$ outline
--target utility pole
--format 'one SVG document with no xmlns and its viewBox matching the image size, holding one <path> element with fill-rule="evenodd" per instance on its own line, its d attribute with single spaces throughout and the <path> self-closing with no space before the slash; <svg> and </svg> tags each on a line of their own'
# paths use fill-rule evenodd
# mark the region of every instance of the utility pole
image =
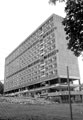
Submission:
<svg viewBox="0 0 83 120">
<path fill-rule="evenodd" d="M 69 97 L 69 102 L 70 112 L 70 116 L 71 120 L 73 120 L 72 112 L 72 108 L 71 99 L 70 88 L 69 75 L 69 69 L 67 65 L 67 81 L 68 85 Z"/>
</svg>

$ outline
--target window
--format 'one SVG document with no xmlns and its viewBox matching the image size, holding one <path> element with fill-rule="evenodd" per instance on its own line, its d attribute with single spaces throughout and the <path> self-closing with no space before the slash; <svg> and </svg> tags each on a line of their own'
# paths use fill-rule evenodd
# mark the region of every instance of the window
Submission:
<svg viewBox="0 0 83 120">
<path fill-rule="evenodd" d="M 51 47 L 49 47 L 48 50 L 51 51 Z"/>
<path fill-rule="evenodd" d="M 48 44 L 49 47 L 51 45 L 51 41 L 50 41 L 46 44 Z"/>
<path fill-rule="evenodd" d="M 43 63 L 44 65 L 44 59 L 42 59 L 40 61 L 42 66 Z"/>
<path fill-rule="evenodd" d="M 57 62 L 56 61 L 56 56 L 54 56 L 53 59 L 53 61 Z"/>
<path fill-rule="evenodd" d="M 52 43 L 55 43 L 55 39 L 56 38 L 52 39 Z"/>
<path fill-rule="evenodd" d="M 48 30 L 52 27 L 49 25 L 45 28 Z"/>
<path fill-rule="evenodd" d="M 44 64 L 42 67 L 41 65 L 41 70 L 45 69 L 44 68 Z"/>
<path fill-rule="evenodd" d="M 37 74 L 37 71 L 34 71 L 34 74 Z"/>
<path fill-rule="evenodd" d="M 45 68 L 46 72 L 48 70 L 48 66 L 46 66 Z"/>
<path fill-rule="evenodd" d="M 53 72 L 56 76 L 57 74 L 57 70 L 54 69 Z"/>
<path fill-rule="evenodd" d="M 49 20 L 49 22 L 53 22 L 53 18 L 52 16 Z"/>
<path fill-rule="evenodd" d="M 45 71 L 41 71 L 41 76 L 45 75 Z"/>
<path fill-rule="evenodd" d="M 47 49 L 44 50 L 45 54 L 47 54 Z"/>
<path fill-rule="evenodd" d="M 40 44 L 43 43 L 43 39 L 41 39 L 40 42 Z"/>
<path fill-rule="evenodd" d="M 55 63 L 53 65 L 55 69 L 57 67 L 57 63 Z"/>
<path fill-rule="evenodd" d="M 40 75 L 39 76 L 38 74 L 37 79 L 40 79 Z"/>
<path fill-rule="evenodd" d="M 47 37 L 48 41 L 52 38 L 50 36 Z"/>
<path fill-rule="evenodd" d="M 33 79 L 37 80 L 37 76 Z"/>
<path fill-rule="evenodd" d="M 27 80 L 30 82 L 31 80 L 32 79 Z"/>
<path fill-rule="evenodd" d="M 48 65 L 48 60 L 45 60 L 45 65 Z"/>
<path fill-rule="evenodd" d="M 41 55 L 44 51 L 42 48 L 40 51 L 40 53 Z"/>
<path fill-rule="evenodd" d="M 54 67 L 51 65 L 49 65 L 49 69 L 52 69 Z"/>
<path fill-rule="evenodd" d="M 53 75 L 53 71 L 50 71 L 49 74 L 52 75 Z"/>
<path fill-rule="evenodd" d="M 53 27 L 54 25 L 53 21 L 51 24 L 50 22 L 50 27 Z"/>
<path fill-rule="evenodd" d="M 21 80 L 23 80 L 23 77 L 21 77 Z"/>
<path fill-rule="evenodd" d="M 40 44 L 40 48 L 44 47 L 43 46 L 43 44 Z"/>
<path fill-rule="evenodd" d="M 52 58 L 50 58 L 49 61 L 49 63 L 52 63 Z"/>
<path fill-rule="evenodd" d="M 52 49 L 55 49 L 56 47 L 54 43 L 52 46 Z"/>
<path fill-rule="evenodd" d="M 48 76 L 48 72 L 44 74 L 46 75 L 47 76 Z"/>
<path fill-rule="evenodd" d="M 52 39 L 53 38 L 55 37 L 55 33 L 54 32 L 50 35 Z"/>
</svg>

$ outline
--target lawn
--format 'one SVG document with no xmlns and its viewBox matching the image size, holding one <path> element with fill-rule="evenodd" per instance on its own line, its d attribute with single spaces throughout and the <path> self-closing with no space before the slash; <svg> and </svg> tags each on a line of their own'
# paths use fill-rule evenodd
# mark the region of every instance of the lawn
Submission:
<svg viewBox="0 0 83 120">
<path fill-rule="evenodd" d="M 0 102 L 0 120 L 70 120 L 70 118 L 69 105 L 67 104 L 57 104 L 59 103 L 55 104 L 57 103 L 53 104 L 32 104 L 34 105 L 28 104 L 20 104 L 14 103 Z M 83 104 L 73 104 L 72 106 L 73 116 L 73 120 L 83 120 Z"/>
</svg>

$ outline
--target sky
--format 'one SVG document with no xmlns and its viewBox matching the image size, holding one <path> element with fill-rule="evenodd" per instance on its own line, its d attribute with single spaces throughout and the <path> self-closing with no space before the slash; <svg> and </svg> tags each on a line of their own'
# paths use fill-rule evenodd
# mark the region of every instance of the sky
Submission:
<svg viewBox="0 0 83 120">
<path fill-rule="evenodd" d="M 16 0 L 0 0 L 0 79 L 3 83 L 4 78 L 4 74 L 5 58 L 6 57 L 22 42 L 41 24 L 52 14 L 54 13 L 63 17 L 65 17 L 65 13 L 64 10 L 65 4 L 63 3 L 58 3 L 57 2 L 56 7 L 54 5 L 50 5 L 48 2 L 49 0 Z M 83 77 L 82 73 L 83 69 L 83 61 L 81 60 L 82 58 L 80 57 L 78 61 L 79 61 L 79 67 L 80 71 L 81 81 L 83 84 Z"/>
</svg>

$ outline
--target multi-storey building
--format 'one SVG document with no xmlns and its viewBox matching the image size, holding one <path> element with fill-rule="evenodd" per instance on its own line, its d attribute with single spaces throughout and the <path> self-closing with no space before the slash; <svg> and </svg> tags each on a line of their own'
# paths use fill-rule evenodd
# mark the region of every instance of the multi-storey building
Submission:
<svg viewBox="0 0 83 120">
<path fill-rule="evenodd" d="M 63 18 L 54 14 L 53 14 L 41 25 L 24 41 L 10 54 L 6 57 L 5 62 L 5 71 L 4 90 L 5 94 L 14 93 L 16 93 L 20 91 L 27 90 L 27 94 L 30 93 L 38 93 L 42 94 L 42 92 L 50 92 L 59 91 L 60 86 L 56 87 L 58 83 L 59 84 L 67 83 L 67 65 L 69 68 L 69 78 L 71 82 L 71 83 L 75 80 L 80 79 L 79 74 L 78 64 L 77 59 L 72 52 L 67 49 L 67 42 L 65 38 L 65 34 L 64 27 L 62 24 Z M 60 90 L 63 88 L 62 86 Z M 55 87 L 52 86 L 55 85 Z"/>
</svg>

